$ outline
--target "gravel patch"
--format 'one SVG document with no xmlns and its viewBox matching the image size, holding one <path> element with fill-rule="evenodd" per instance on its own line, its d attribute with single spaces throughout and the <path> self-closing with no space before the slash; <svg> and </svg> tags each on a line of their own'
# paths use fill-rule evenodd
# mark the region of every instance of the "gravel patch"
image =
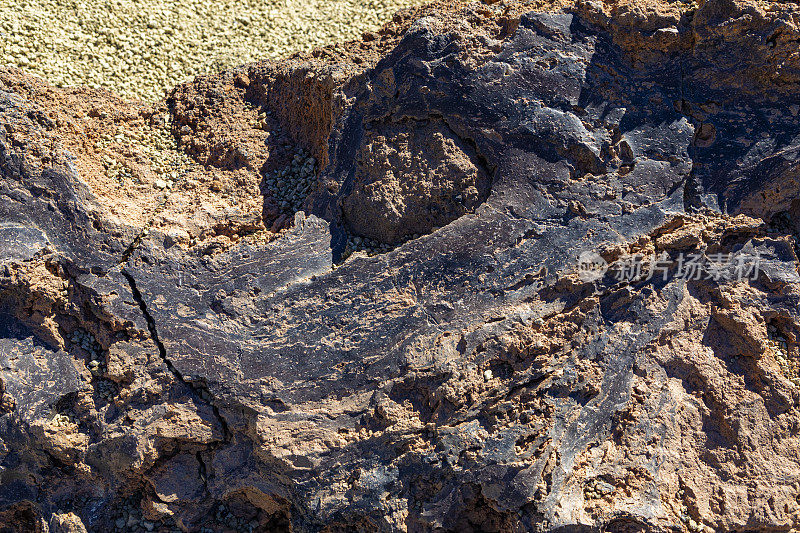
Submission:
<svg viewBox="0 0 800 533">
<path fill-rule="evenodd" d="M 127 98 L 154 101 L 164 96 L 166 90 L 199 74 L 212 74 L 229 67 L 261 59 L 278 58 L 291 53 L 358 37 L 364 32 L 376 29 L 399 9 L 422 3 L 417 0 L 156 0 L 0 0 L 0 62 L 40 76 L 57 86 L 85 86 L 110 89 Z"/>
</svg>

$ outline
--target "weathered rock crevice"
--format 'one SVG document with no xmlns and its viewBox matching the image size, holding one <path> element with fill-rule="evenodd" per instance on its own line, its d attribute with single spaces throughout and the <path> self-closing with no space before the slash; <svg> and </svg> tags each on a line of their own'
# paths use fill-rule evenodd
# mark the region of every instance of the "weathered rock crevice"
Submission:
<svg viewBox="0 0 800 533">
<path fill-rule="evenodd" d="M 153 317 L 149 312 L 145 301 L 136 284 L 134 277 L 123 269 L 122 274 L 128 282 L 130 287 L 131 293 L 139 307 L 146 322 L 152 340 L 158 349 L 159 355 L 161 359 L 171 374 L 179 381 L 187 385 L 193 392 L 198 401 L 205 403 L 213 410 L 215 417 L 223 431 L 224 438 L 224 442 L 229 442 L 231 435 L 227 421 L 215 404 L 207 388 L 203 387 L 200 383 L 186 378 L 175 366 L 168 356 L 167 351 L 159 337 L 156 323 Z"/>
</svg>

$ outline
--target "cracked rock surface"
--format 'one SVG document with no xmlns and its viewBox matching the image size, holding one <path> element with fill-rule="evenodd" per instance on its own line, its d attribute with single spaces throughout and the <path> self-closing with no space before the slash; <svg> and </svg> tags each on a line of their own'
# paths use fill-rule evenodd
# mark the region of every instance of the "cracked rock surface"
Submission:
<svg viewBox="0 0 800 533">
<path fill-rule="evenodd" d="M 442 3 L 399 15 L 380 32 L 341 47 L 241 67 L 180 86 L 162 103 L 144 108 L 89 89 L 54 89 L 18 71 L 0 69 L 0 530 L 20 532 L 145 531 L 379 531 L 393 532 L 676 531 L 791 531 L 800 528 L 800 277 L 797 252 L 800 227 L 799 11 L 795 4 L 708 0 L 700 6 L 646 2 L 527 4 Z M 160 143 L 158 164 L 138 151 L 150 139 Z M 706 270 L 685 276 L 686 256 L 700 260 Z M 603 268 L 589 276 L 580 267 L 587 256 Z M 725 275 L 755 259 L 746 276 Z"/>
</svg>

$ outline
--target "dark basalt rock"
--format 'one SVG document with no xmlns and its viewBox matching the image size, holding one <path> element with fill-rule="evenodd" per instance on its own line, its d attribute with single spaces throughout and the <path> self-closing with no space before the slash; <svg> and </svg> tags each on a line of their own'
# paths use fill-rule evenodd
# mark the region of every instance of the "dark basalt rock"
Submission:
<svg viewBox="0 0 800 533">
<path fill-rule="evenodd" d="M 50 246 L 86 269 L 105 270 L 115 263 L 136 234 L 131 228 L 120 227 L 102 218 L 92 193 L 78 177 L 72 154 L 47 146 L 42 134 L 48 127 L 41 114 L 29 104 L 11 94 L 0 90 L 0 111 L 9 131 L 24 132 L 25 144 L 10 137 L 5 128 L 0 129 L 0 167 L 4 179 L 0 184 L 0 218 L 4 240 L 2 255 L 5 259 L 26 259 Z"/>
<path fill-rule="evenodd" d="M 5 374 L 2 387 L 3 396 L 7 396 L 14 401 L 5 404 L 5 410 L 13 410 L 19 413 L 23 420 L 31 420 L 48 415 L 48 409 L 64 396 L 77 391 L 79 387 L 79 376 L 67 353 L 60 351 L 54 352 L 36 340 L 32 333 L 16 319 L 7 315 L 0 315 L 0 358 Z"/>
<path fill-rule="evenodd" d="M 797 422 L 800 277 L 789 224 L 771 225 L 777 214 L 791 218 L 800 190 L 795 163 L 800 127 L 796 114 L 756 81 L 729 83 L 742 49 L 735 35 L 721 33 L 704 42 L 698 23 L 721 26 L 741 13 L 739 4 L 711 1 L 665 30 L 676 41 L 638 57 L 596 5 L 583 5 L 560 13 L 526 13 L 498 35 L 429 16 L 416 21 L 384 58 L 330 90 L 337 102 L 318 186 L 289 229 L 267 244 L 243 240 L 223 249 L 166 245 L 164 235 L 107 223 L 70 164 L 36 169 L 0 129 L 0 232 L 10 243 L 0 251 L 0 294 L 14 318 L 0 319 L 3 394 L 16 402 L 3 419 L 0 501 L 15 513 L 23 503 L 41 520 L 73 511 L 90 530 L 128 530 L 129 502 L 163 528 L 257 531 L 356 531 L 788 530 L 799 525 L 796 510 L 800 464 L 791 449 Z M 681 252 L 762 261 L 750 280 L 686 279 L 675 269 Z M 54 444 L 41 436 L 48 411 L 84 390 L 95 403 L 72 408 L 71 442 Z M 90 332 L 103 361 L 90 373 L 80 350 L 46 345 L 79 327 Z M 669 257 L 667 276 L 618 277 L 628 253 Z M 388 254 L 341 256 L 352 232 L 397 244 Z M 40 261 L 64 284 L 57 297 L 36 291 L 30 266 Z M 577 275 L 582 252 L 598 253 L 610 268 L 592 280 Z M 42 486 L 80 464 L 80 475 L 63 491 Z M 24 104 L 5 95 L 4 109 L 25 124 Z M 414 153 L 432 135 L 441 135 L 441 154 Z M 369 167 L 376 162 L 412 161 L 412 171 Z M 40 342 L 20 322 L 52 332 Z M 707 53 L 710 46 L 720 58 L 719 79 Z M 681 45 L 688 34 L 698 35 L 695 47 Z M 403 205 L 402 213 L 381 214 L 392 205 Z"/>
</svg>

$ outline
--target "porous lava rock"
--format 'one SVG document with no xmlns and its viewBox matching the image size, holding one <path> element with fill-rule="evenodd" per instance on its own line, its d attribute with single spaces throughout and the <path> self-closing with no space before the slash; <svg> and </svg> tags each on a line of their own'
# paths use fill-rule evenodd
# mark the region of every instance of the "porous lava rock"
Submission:
<svg viewBox="0 0 800 533">
<path fill-rule="evenodd" d="M 800 277 L 798 270 L 800 107 L 798 7 L 793 3 L 709 0 L 700 5 L 624 2 L 435 4 L 399 15 L 382 31 L 340 48 L 246 66 L 184 84 L 156 107 L 130 105 L 100 91 L 52 88 L 15 70 L 0 71 L 0 394 L 0 523 L 7 531 L 791 531 L 800 527 L 798 432 L 800 421 Z M 113 149 L 136 171 L 130 181 L 100 172 L 98 149 L 81 138 L 125 128 L 168 128 L 181 151 L 192 158 L 167 187 L 126 144 Z M 290 188 L 288 182 L 314 168 L 313 187 Z M 686 257 L 701 261 L 705 270 L 686 275 Z M 281 187 L 294 195 L 281 205 L 272 194 Z M 364 238 L 380 243 L 367 249 L 349 248 Z M 743 277 L 729 274 L 745 264 L 755 265 Z"/>
</svg>

